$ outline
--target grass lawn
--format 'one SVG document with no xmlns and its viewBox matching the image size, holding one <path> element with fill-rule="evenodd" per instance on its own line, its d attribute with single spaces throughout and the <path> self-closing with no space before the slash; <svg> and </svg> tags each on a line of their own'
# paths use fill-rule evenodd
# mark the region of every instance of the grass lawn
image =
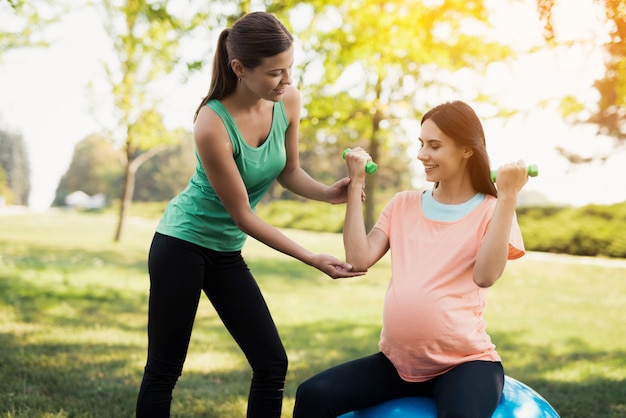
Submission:
<svg viewBox="0 0 626 418">
<path fill-rule="evenodd" d="M 45 214 L 0 215 L 0 417 L 132 417 L 146 352 L 146 313 L 148 290 L 146 259 L 155 220 L 130 218 L 122 243 L 112 243 L 116 219 L 113 215 L 53 212 Z M 530 258 L 510 262 L 503 278 L 491 289 L 487 313 L 488 329 L 503 359 L 507 374 L 529 385 L 545 397 L 564 418 L 593 418 L 626 417 L 626 268 Z M 388 258 L 383 259 L 365 278 L 334 281 L 317 271 L 250 240 L 244 251 L 279 326 L 291 362 L 285 394 L 283 417 L 290 417 L 295 389 L 300 381 L 336 363 L 376 352 L 380 325 L 381 306 L 389 274 Z M 172 417 L 244 417 L 250 372 L 244 357 L 225 330 L 206 299 L 201 301 L 186 365 L 173 397 Z M 287 234 L 310 249 L 343 257 L 340 235 L 287 230 Z"/>
</svg>

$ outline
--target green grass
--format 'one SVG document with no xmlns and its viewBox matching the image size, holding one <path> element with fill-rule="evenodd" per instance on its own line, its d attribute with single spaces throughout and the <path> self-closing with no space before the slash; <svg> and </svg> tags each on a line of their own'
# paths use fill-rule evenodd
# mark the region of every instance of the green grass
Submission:
<svg viewBox="0 0 626 418">
<path fill-rule="evenodd" d="M 146 311 L 148 287 L 146 260 L 155 220 L 135 218 L 129 220 L 122 243 L 112 243 L 115 215 L 57 212 L 53 213 L 0 216 L 0 417 L 132 417 L 146 352 Z M 527 258 L 510 263 L 503 278 L 491 290 L 487 312 L 488 329 L 504 361 L 507 374 L 535 388 L 565 417 L 603 418 L 626 417 L 626 269 Z M 375 352 L 378 340 L 381 306 L 389 274 L 388 257 L 363 278 L 334 281 L 315 270 L 250 240 L 245 249 L 246 257 L 263 290 L 281 332 L 290 360 L 283 417 L 290 417 L 296 385 L 309 376 L 336 363 Z M 225 330 L 206 299 L 202 299 L 185 369 L 174 394 L 172 417 L 244 417 L 250 372 L 244 357 Z M 343 255 L 340 235 L 286 230 L 287 234 L 314 251 Z"/>
</svg>

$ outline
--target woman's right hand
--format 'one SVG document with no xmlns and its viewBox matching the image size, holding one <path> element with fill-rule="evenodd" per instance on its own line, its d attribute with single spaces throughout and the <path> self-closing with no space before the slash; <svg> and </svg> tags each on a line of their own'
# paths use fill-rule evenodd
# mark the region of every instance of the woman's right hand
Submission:
<svg viewBox="0 0 626 418">
<path fill-rule="evenodd" d="M 357 272 L 353 271 L 352 266 L 348 263 L 340 260 L 328 254 L 315 254 L 310 261 L 310 265 L 311 265 L 334 279 L 355 277 L 364 275 L 367 271 Z"/>
</svg>

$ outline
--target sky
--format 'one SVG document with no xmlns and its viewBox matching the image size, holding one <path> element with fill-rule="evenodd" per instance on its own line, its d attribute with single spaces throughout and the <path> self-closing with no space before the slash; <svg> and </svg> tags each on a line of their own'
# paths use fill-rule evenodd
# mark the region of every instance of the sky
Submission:
<svg viewBox="0 0 626 418">
<path fill-rule="evenodd" d="M 490 156 L 493 166 L 520 159 L 539 166 L 539 176 L 530 179 L 525 189 L 542 193 L 553 203 L 577 206 L 593 203 L 604 204 L 626 201 L 626 152 L 615 153 L 604 163 L 594 163 L 582 166 L 571 166 L 555 152 L 555 147 L 560 146 L 587 156 L 598 155 L 612 150 L 612 140 L 597 136 L 594 126 L 573 126 L 564 121 L 556 110 L 539 106 L 540 101 L 572 94 L 584 100 L 597 100 L 591 83 L 602 74 L 602 49 L 587 44 L 545 52 L 521 55 L 515 64 L 494 63 L 487 68 L 487 77 L 481 80 L 467 79 L 468 88 L 495 95 L 500 103 L 521 110 L 506 122 L 479 113 L 484 124 Z M 27 145 L 31 167 L 31 184 L 30 207 L 36 211 L 46 210 L 52 202 L 60 179 L 69 167 L 75 145 L 91 133 L 102 131 L 107 125 L 107 105 L 97 101 L 104 85 L 102 63 L 110 52 L 107 40 L 96 15 L 88 11 L 68 13 L 61 25 L 48 33 L 54 40 L 51 48 L 8 51 L 4 55 L 0 67 L 0 128 L 21 133 Z M 535 0 L 521 0 L 513 3 L 489 0 L 494 9 L 494 22 L 500 28 L 502 41 L 523 50 L 539 42 L 541 31 L 534 8 Z M 199 100 L 207 92 L 210 74 L 208 69 L 184 83 L 162 87 L 164 96 L 169 104 L 166 120 L 169 126 L 192 129 L 192 116 Z M 598 14 L 592 0 L 557 0 L 555 25 L 561 38 L 570 40 L 588 37 L 599 33 L 592 17 Z M 10 23 L 0 15 L 0 31 Z"/>
</svg>

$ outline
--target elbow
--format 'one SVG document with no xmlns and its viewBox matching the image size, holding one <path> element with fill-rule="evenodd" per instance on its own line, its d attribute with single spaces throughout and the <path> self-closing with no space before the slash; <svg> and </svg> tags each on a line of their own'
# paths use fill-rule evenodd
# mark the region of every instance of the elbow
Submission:
<svg viewBox="0 0 626 418">
<path fill-rule="evenodd" d="M 250 235 L 250 227 L 251 223 L 250 219 L 252 218 L 245 213 L 239 213 L 235 214 L 231 214 L 231 218 L 237 228 L 243 232 L 248 235 Z"/>
<path fill-rule="evenodd" d="M 355 272 L 365 272 L 367 271 L 369 267 L 367 264 L 363 263 L 356 262 L 351 262 L 348 260 L 345 261 L 352 266 L 352 271 Z"/>
<path fill-rule="evenodd" d="M 370 266 L 371 268 L 371 263 L 369 263 L 361 257 L 357 257 L 351 256 L 348 254 L 346 254 L 346 262 L 352 266 L 352 271 L 359 272 L 363 272 L 367 271 Z"/>
<path fill-rule="evenodd" d="M 487 260 L 483 260 L 483 262 L 477 262 L 474 267 L 473 272 L 473 282 L 479 287 L 484 288 L 488 288 L 494 285 L 496 282 L 502 275 L 505 269 L 506 261 L 502 263 L 492 262 L 487 262 Z"/>
<path fill-rule="evenodd" d="M 475 277 L 473 281 L 478 287 L 483 288 L 488 288 L 494 285 L 497 280 L 497 278 L 490 280 L 485 278 L 481 278 L 479 279 Z"/>
<path fill-rule="evenodd" d="M 491 272 L 480 274 L 476 274 L 478 273 L 474 271 L 473 280 L 476 285 L 481 288 L 488 288 L 494 285 L 501 276 L 503 272 Z"/>
<path fill-rule="evenodd" d="M 245 226 L 245 223 L 239 222 L 238 222 L 235 220 L 234 222 L 236 227 L 243 232 L 247 234 L 248 234 L 248 231 Z"/>
</svg>

